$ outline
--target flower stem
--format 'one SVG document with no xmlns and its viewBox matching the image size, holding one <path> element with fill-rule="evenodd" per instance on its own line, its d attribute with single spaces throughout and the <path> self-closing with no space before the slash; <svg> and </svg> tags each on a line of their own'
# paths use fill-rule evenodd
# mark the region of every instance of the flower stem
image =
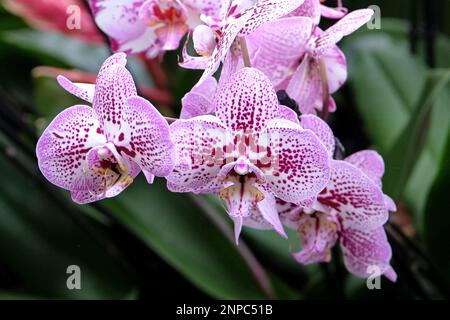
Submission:
<svg viewBox="0 0 450 320">
<path fill-rule="evenodd" d="M 322 86 L 322 111 L 321 116 L 324 121 L 328 121 L 329 109 L 329 98 L 330 94 L 329 91 L 328 78 L 326 70 L 326 66 L 324 60 L 322 60 L 322 59 L 318 61 L 319 70 Z"/>
<path fill-rule="evenodd" d="M 240 37 L 239 40 L 239 42 L 245 67 L 251 67 L 251 63 L 250 59 L 247 45 L 245 37 Z"/>
</svg>

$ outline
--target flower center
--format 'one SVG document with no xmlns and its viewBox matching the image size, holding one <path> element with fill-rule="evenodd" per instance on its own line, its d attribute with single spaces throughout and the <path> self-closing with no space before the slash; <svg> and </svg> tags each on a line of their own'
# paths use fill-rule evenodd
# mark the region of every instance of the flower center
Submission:
<svg viewBox="0 0 450 320">
<path fill-rule="evenodd" d="M 163 2 L 159 1 L 152 4 L 148 11 L 146 15 L 147 20 L 146 25 L 153 26 L 161 23 L 165 24 L 169 24 L 183 22 L 187 21 L 187 16 L 183 7 L 179 3 L 175 1 L 168 0 Z"/>
<path fill-rule="evenodd" d="M 103 182 L 106 194 L 112 188 L 117 187 L 124 188 L 130 184 L 134 179 L 129 174 L 129 167 L 117 150 L 113 143 L 109 142 L 102 146 L 91 149 L 88 153 L 87 159 L 89 170 L 104 178 Z"/>
</svg>

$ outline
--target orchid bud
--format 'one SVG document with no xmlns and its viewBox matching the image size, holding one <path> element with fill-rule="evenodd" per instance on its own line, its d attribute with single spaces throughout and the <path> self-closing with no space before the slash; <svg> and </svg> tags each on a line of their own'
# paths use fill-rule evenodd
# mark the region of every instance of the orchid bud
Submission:
<svg viewBox="0 0 450 320">
<path fill-rule="evenodd" d="M 194 29 L 193 34 L 193 39 L 194 47 L 197 53 L 203 56 L 210 56 L 213 52 L 216 45 L 216 39 L 215 32 L 209 27 L 205 25 L 199 25 Z"/>
</svg>

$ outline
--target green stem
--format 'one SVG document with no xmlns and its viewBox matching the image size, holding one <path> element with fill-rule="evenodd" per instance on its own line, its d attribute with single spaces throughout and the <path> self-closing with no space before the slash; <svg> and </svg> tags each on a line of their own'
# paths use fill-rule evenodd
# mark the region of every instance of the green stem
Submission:
<svg viewBox="0 0 450 320">
<path fill-rule="evenodd" d="M 320 78 L 321 78 L 322 90 L 322 111 L 321 116 L 323 120 L 327 122 L 329 114 L 329 95 L 330 97 L 328 79 L 326 68 L 326 66 L 324 60 L 320 59 L 318 62 Z"/>
</svg>

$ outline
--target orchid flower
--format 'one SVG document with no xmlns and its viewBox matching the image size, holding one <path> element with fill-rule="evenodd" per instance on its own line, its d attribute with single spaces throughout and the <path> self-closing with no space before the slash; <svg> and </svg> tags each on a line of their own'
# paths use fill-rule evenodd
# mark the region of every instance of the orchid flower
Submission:
<svg viewBox="0 0 450 320">
<path fill-rule="evenodd" d="M 215 72 L 231 48 L 237 37 L 243 37 L 250 34 L 264 24 L 282 17 L 291 12 L 302 4 L 304 0 L 270 0 L 248 1 L 229 1 L 228 9 L 222 17 L 210 19 L 203 19 L 209 23 L 209 27 L 202 26 L 198 26 L 193 35 L 194 46 L 201 57 L 192 57 L 187 54 L 186 48 L 184 48 L 183 55 L 183 61 L 180 65 L 186 68 L 201 69 L 205 70 L 199 82 L 200 83 Z"/>
<path fill-rule="evenodd" d="M 174 147 L 170 139 L 168 123 L 148 101 L 138 96 L 132 77 L 126 68 L 126 54 L 118 53 L 107 59 L 101 68 L 95 85 L 74 83 L 60 75 L 57 80 L 63 88 L 78 97 L 92 103 L 93 107 L 82 105 L 75 105 L 61 112 L 49 125 L 39 139 L 36 150 L 40 170 L 51 183 L 70 191 L 74 201 L 81 204 L 115 196 L 127 187 L 142 169 L 150 184 L 155 176 L 167 176 L 173 168 Z"/>
<path fill-rule="evenodd" d="M 389 263 L 391 256 L 391 249 L 382 225 L 387 221 L 389 211 L 396 211 L 395 203 L 381 191 L 381 178 L 384 172 L 384 161 L 375 151 L 366 150 L 358 152 L 343 160 L 331 160 L 331 178 L 325 189 L 319 193 L 315 202 L 308 208 L 303 207 L 278 200 L 278 208 L 282 220 L 285 225 L 299 231 L 303 238 L 303 246 L 301 251 L 293 255 L 301 264 L 308 264 L 320 262 L 329 262 L 331 258 L 331 248 L 339 241 L 344 257 L 344 262 L 348 270 L 357 276 L 366 278 L 371 275 L 373 266 L 392 281 L 396 281 L 396 275 Z M 319 118 L 312 115 L 302 115 L 301 120 L 301 125 L 315 132 L 327 147 L 330 157 L 334 150 L 334 139 L 331 131 L 325 123 Z"/>
<path fill-rule="evenodd" d="M 235 223 L 236 240 L 242 228 L 243 219 L 251 217 L 251 212 L 256 210 L 275 230 L 284 235 L 275 204 L 275 196 L 289 202 L 300 203 L 306 199 L 315 198 L 328 182 L 329 176 L 329 159 L 326 149 L 312 131 L 303 129 L 299 124 L 289 120 L 296 117 L 289 108 L 279 105 L 275 91 L 268 78 L 255 68 L 243 68 L 231 76 L 227 82 L 216 95 L 213 106 L 217 116 L 205 115 L 179 120 L 171 124 L 170 128 L 176 151 L 176 164 L 172 173 L 166 177 L 170 191 L 218 194 L 226 204 L 228 213 Z"/>
<path fill-rule="evenodd" d="M 370 20 L 373 14 L 373 10 L 369 9 L 360 9 L 352 12 L 348 14 L 334 25 L 323 32 L 318 27 L 314 29 L 313 33 L 307 44 L 305 54 L 302 61 L 292 76 L 286 89 L 287 93 L 295 100 L 299 103 L 304 113 L 311 113 L 315 110 L 322 110 L 322 98 L 324 81 L 328 88 L 329 95 L 335 92 L 343 85 L 347 77 L 347 66 L 344 54 L 336 45 L 343 37 L 352 33 Z M 335 111 L 335 104 L 331 99 L 330 104 L 330 111 Z M 321 75 L 321 67 L 325 76 Z"/>
<path fill-rule="evenodd" d="M 113 51 L 121 51 L 131 54 L 145 52 L 148 58 L 153 58 L 159 55 L 160 52 L 177 49 L 180 41 L 186 32 L 201 22 L 195 14 L 179 0 L 90 0 L 90 4 L 97 24 L 111 39 L 111 43 Z"/>
<path fill-rule="evenodd" d="M 25 19 L 26 22 L 36 29 L 46 31 L 54 31 L 89 42 L 102 44 L 103 40 L 94 23 L 90 16 L 90 14 L 83 4 L 81 0 L 43 0 L 39 1 L 33 0 L 2 0 L 3 5 L 11 12 Z M 80 28 L 68 29 L 68 8 L 75 5 L 80 11 Z"/>
<path fill-rule="evenodd" d="M 285 89 L 291 98 L 298 102 L 301 113 L 313 113 L 317 110 L 322 110 L 323 90 L 323 80 L 327 82 L 329 94 L 335 93 L 347 79 L 347 68 L 345 56 L 336 45 L 342 38 L 356 30 L 370 20 L 374 10 L 368 9 L 363 9 L 351 12 L 325 31 L 321 31 L 310 17 L 289 17 L 267 23 L 247 37 L 248 46 L 253 66 L 259 69 L 268 75 L 277 90 Z M 329 111 L 335 111 L 335 104 L 331 97 Z M 321 74 L 321 67 L 323 68 L 326 79 Z"/>
</svg>

